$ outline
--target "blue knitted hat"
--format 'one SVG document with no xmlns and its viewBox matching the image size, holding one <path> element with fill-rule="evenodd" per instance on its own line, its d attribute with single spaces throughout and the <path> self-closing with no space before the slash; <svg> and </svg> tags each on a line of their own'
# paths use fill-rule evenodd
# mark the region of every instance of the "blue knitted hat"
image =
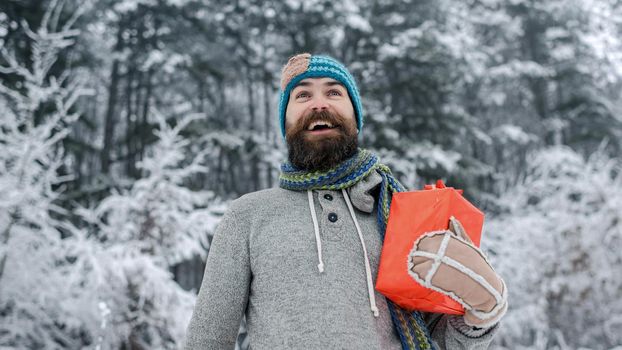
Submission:
<svg viewBox="0 0 622 350">
<path fill-rule="evenodd" d="M 362 128 L 363 122 L 362 106 L 359 92 L 354 79 L 345 66 L 336 60 L 327 56 L 311 55 L 307 53 L 303 53 L 290 58 L 287 64 L 283 67 L 281 79 L 281 92 L 279 104 L 279 122 L 283 138 L 285 138 L 285 116 L 291 90 L 302 80 L 308 78 L 315 78 L 326 77 L 334 79 L 343 84 L 346 88 L 354 108 L 357 124 L 357 128 L 360 134 Z"/>
</svg>

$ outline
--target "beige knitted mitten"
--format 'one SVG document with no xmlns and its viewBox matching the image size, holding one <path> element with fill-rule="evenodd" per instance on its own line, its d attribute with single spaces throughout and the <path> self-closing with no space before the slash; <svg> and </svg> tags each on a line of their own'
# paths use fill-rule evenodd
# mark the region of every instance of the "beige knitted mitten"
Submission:
<svg viewBox="0 0 622 350">
<path fill-rule="evenodd" d="M 458 220 L 451 216 L 448 230 L 434 231 L 426 233 L 416 240 L 408 258 L 408 273 L 421 285 L 444 294 L 459 302 L 465 309 L 464 321 L 467 325 L 484 328 L 491 326 L 498 322 L 507 310 L 507 290 L 504 282 L 496 273 L 481 250 L 475 246 Z"/>
</svg>

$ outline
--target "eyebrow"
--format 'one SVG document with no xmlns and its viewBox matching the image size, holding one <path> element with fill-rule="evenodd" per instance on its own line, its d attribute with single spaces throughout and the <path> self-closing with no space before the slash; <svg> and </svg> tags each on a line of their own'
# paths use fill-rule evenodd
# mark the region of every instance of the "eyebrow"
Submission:
<svg viewBox="0 0 622 350">
<path fill-rule="evenodd" d="M 322 84 L 325 86 L 332 86 L 339 85 L 345 88 L 345 87 L 341 82 L 337 81 L 329 81 Z M 311 86 L 312 84 L 311 82 L 305 81 L 307 82 L 303 81 L 295 85 L 293 88 L 294 89 L 297 87 L 303 86 L 304 87 Z"/>
</svg>

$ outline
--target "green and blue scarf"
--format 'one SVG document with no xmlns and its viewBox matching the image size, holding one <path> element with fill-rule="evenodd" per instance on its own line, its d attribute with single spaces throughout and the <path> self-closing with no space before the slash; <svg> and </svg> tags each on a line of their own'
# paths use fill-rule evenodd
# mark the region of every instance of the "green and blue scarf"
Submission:
<svg viewBox="0 0 622 350">
<path fill-rule="evenodd" d="M 281 188 L 298 191 L 315 190 L 338 190 L 352 186 L 368 176 L 374 170 L 382 176 L 381 188 L 377 206 L 377 220 L 380 237 L 383 241 L 388 219 L 392 194 L 396 192 L 402 192 L 406 190 L 393 176 L 389 167 L 380 163 L 377 156 L 368 150 L 359 148 L 355 155 L 329 170 L 324 172 L 308 172 L 297 169 L 289 162 L 282 163 L 279 183 Z M 404 310 L 387 298 L 388 307 L 395 327 L 399 335 L 403 349 L 414 349 L 421 350 L 434 348 L 429 332 L 420 312 Z"/>
</svg>

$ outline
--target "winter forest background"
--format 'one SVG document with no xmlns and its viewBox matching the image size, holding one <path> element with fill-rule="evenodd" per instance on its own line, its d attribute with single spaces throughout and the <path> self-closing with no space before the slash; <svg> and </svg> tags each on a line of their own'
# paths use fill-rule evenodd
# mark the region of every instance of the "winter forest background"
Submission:
<svg viewBox="0 0 622 350">
<path fill-rule="evenodd" d="M 0 349 L 174 349 L 180 347 L 200 283 L 212 233 L 230 200 L 250 191 L 276 186 L 281 162 L 287 154 L 277 126 L 278 71 L 291 55 L 304 51 L 329 54 L 345 62 L 358 81 L 364 103 L 366 120 L 362 145 L 378 153 L 408 189 L 416 189 L 441 177 L 449 185 L 464 189 L 466 196 L 487 213 L 484 246 L 510 288 L 510 308 L 494 347 L 498 349 L 622 349 L 622 155 L 622 2 L 618 0 L 378 0 L 308 1 L 117 0 L 1 0 L 0 5 Z M 238 347 L 249 346 L 242 325 Z"/>
</svg>

